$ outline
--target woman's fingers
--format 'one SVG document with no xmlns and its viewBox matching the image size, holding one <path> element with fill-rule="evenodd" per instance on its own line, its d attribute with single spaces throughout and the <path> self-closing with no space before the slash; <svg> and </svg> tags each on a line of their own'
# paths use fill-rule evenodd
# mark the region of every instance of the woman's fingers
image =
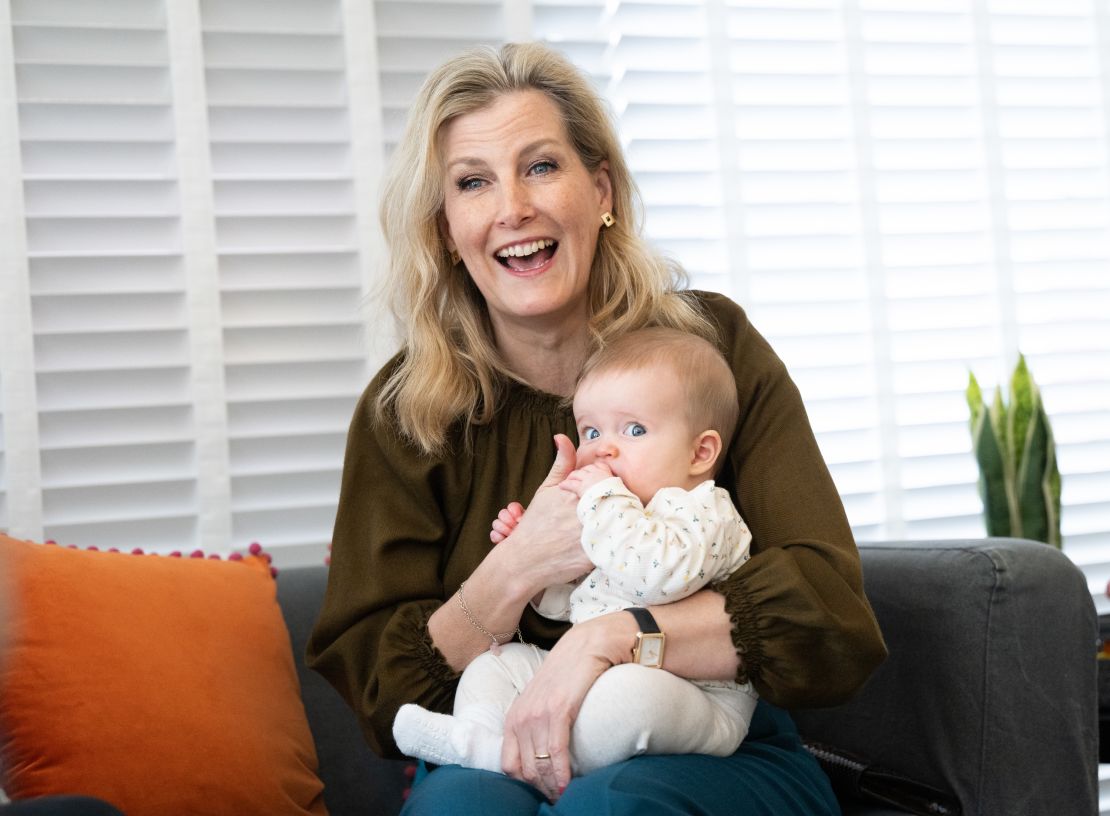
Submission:
<svg viewBox="0 0 1110 816">
<path fill-rule="evenodd" d="M 589 690 L 600 675 L 615 663 L 607 654 L 605 628 L 591 621 L 573 627 L 558 641 L 520 695 L 511 705 L 506 715 L 503 761 L 507 773 L 510 767 L 519 769 L 516 776 L 534 785 L 553 801 L 559 797 L 571 780 L 570 734 L 573 723 Z"/>
<path fill-rule="evenodd" d="M 554 802 L 564 790 L 570 778 L 569 753 L 561 740 L 553 736 L 554 732 L 550 728 L 551 723 L 543 715 L 532 719 L 528 725 L 515 728 L 507 728 L 503 744 L 502 763 L 505 772 L 527 782 L 540 790 L 548 800 Z M 510 774 L 510 768 L 519 768 L 518 772 Z M 569 736 L 569 722 L 566 729 Z M 506 758 L 506 752 L 513 755 Z"/>
<path fill-rule="evenodd" d="M 576 512 L 576 497 L 557 487 L 564 474 L 574 469 L 576 454 L 570 438 L 559 434 L 556 438 L 557 456 L 547 481 L 537 489 L 526 510 L 519 502 L 513 502 L 501 510 L 491 526 L 490 540 L 498 544 L 509 538 L 514 546 L 503 548 L 511 574 L 528 583 L 532 595 L 546 587 L 575 580 L 589 571 L 592 565 L 581 545 L 581 525 Z"/>
<path fill-rule="evenodd" d="M 515 731 L 507 728 L 503 735 L 501 762 L 503 773 L 514 778 L 523 779 L 521 757 L 519 743 Z"/>
<path fill-rule="evenodd" d="M 565 719 L 557 729 L 548 731 L 548 748 L 544 753 L 550 754 L 550 758 L 546 760 L 537 760 L 537 768 L 544 783 L 543 790 L 551 792 L 547 796 L 554 802 L 569 783 L 571 776 L 569 742 L 569 736 L 572 723 L 571 719 Z"/>
<path fill-rule="evenodd" d="M 554 801 L 554 784 L 545 781 L 542 766 L 549 764 L 550 754 L 536 747 L 546 742 L 546 738 L 538 736 L 539 732 L 525 727 L 515 728 L 506 723 L 502 749 L 502 769 L 507 775 L 525 781 L 539 789 L 550 801 Z"/>
<path fill-rule="evenodd" d="M 558 781 L 556 765 L 553 755 L 548 755 L 544 752 L 535 755 L 535 767 L 538 781 L 533 784 L 542 791 L 549 801 L 556 801 L 566 786 Z"/>
<path fill-rule="evenodd" d="M 571 472 L 575 469 L 577 460 L 576 451 L 573 443 L 565 434 L 555 434 L 554 439 L 556 450 L 556 458 L 548 475 L 542 484 L 540 488 L 557 485 Z"/>
</svg>

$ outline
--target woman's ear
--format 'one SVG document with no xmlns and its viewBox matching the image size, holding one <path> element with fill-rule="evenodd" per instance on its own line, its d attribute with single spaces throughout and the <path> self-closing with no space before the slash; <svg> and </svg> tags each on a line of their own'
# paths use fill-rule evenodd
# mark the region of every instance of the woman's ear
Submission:
<svg viewBox="0 0 1110 816">
<path fill-rule="evenodd" d="M 600 204 L 603 212 L 611 211 L 613 207 L 612 186 L 609 170 L 609 164 L 607 160 L 603 160 L 594 173 L 595 181 L 598 190 L 600 194 Z"/>
<path fill-rule="evenodd" d="M 695 440 L 689 475 L 698 476 L 713 472 L 714 466 L 723 448 L 723 444 L 719 433 L 714 430 L 707 430 L 700 433 Z"/>
</svg>

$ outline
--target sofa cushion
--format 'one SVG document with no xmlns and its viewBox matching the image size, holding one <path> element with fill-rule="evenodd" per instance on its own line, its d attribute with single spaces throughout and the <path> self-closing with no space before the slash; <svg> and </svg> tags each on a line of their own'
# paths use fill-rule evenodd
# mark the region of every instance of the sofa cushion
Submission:
<svg viewBox="0 0 1110 816">
<path fill-rule="evenodd" d="M 0 730 L 5 771 L 4 787 L 13 800 L 57 793 L 94 795 L 131 815 L 208 812 L 290 814 L 325 814 L 315 752 L 304 712 L 290 646 L 267 561 L 250 556 L 237 563 L 203 559 L 83 551 L 19 541 L 0 535 L 0 575 L 7 575 L 11 600 L 9 643 L 0 663 Z"/>
</svg>

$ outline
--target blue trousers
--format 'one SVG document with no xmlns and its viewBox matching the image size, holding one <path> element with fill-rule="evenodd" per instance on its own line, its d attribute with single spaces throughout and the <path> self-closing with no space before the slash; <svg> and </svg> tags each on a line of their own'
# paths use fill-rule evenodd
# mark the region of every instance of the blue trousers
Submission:
<svg viewBox="0 0 1110 816">
<path fill-rule="evenodd" d="M 840 816 L 840 810 L 827 777 L 801 744 L 788 713 L 760 700 L 747 737 L 735 754 L 724 758 L 701 755 L 643 755 L 573 779 L 558 802 L 550 805 L 536 787 L 500 774 L 454 766 L 442 766 L 418 778 L 401 816 L 681 816 Z"/>
</svg>

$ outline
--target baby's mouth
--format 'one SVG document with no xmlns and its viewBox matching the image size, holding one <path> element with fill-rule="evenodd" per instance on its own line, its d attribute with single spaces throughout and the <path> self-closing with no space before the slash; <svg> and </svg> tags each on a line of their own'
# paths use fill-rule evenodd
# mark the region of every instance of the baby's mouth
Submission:
<svg viewBox="0 0 1110 816">
<path fill-rule="evenodd" d="M 553 257 L 558 247 L 558 243 L 551 239 L 542 239 L 533 242 L 506 247 L 498 251 L 495 256 L 498 262 L 505 267 L 514 271 L 529 271 L 540 267 Z"/>
</svg>

